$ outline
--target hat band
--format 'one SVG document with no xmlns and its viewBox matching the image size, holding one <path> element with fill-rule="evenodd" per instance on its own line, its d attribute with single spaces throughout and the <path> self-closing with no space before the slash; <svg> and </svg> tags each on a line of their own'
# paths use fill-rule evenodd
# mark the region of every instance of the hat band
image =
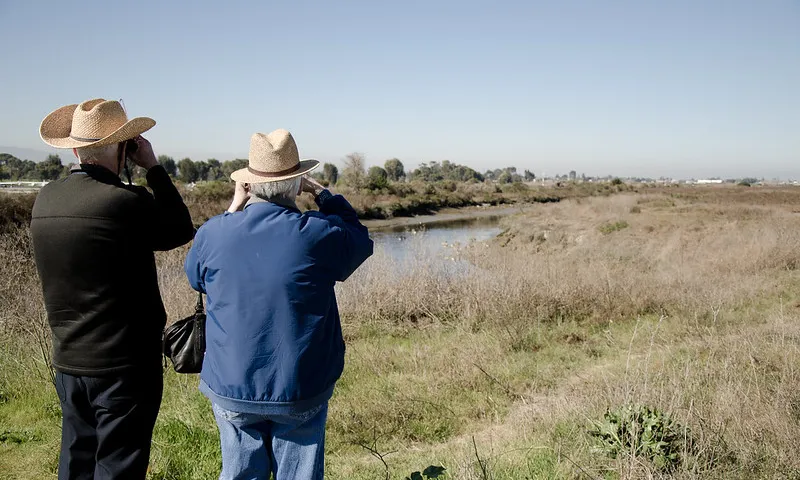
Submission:
<svg viewBox="0 0 800 480">
<path fill-rule="evenodd" d="M 301 164 L 297 163 L 296 165 L 288 169 L 276 172 L 265 172 L 254 169 L 249 166 L 247 168 L 250 173 L 260 176 L 267 177 L 271 178 L 284 176 L 293 173 L 301 168 Z"/>
<path fill-rule="evenodd" d="M 70 134 L 69 137 L 74 140 L 78 141 L 87 142 L 93 142 L 101 140 L 101 138 L 89 138 L 77 137 Z"/>
</svg>

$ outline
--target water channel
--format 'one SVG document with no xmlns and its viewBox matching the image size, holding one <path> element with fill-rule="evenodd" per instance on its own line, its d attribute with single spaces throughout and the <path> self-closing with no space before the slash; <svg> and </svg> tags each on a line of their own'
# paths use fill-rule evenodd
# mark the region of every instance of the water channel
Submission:
<svg viewBox="0 0 800 480">
<path fill-rule="evenodd" d="M 394 261 L 397 268 L 402 269 L 404 265 L 421 256 L 430 259 L 437 259 L 441 261 L 452 259 L 453 249 L 474 242 L 480 242 L 492 239 L 502 231 L 500 220 L 502 216 L 498 215 L 466 219 L 461 219 L 428 224 L 406 225 L 382 228 L 371 232 L 371 236 L 375 244 L 375 248 L 383 250 L 384 254 Z"/>
</svg>

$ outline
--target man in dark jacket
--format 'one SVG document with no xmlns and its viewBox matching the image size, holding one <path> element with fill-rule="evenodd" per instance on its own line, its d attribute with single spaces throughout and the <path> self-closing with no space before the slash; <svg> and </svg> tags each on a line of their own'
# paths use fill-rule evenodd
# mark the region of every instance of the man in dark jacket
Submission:
<svg viewBox="0 0 800 480">
<path fill-rule="evenodd" d="M 248 167 L 231 174 L 237 184 L 235 198 L 228 212 L 211 219 L 200 228 L 184 265 L 192 287 L 207 294 L 206 354 L 202 368 L 200 390 L 211 400 L 221 437 L 222 461 L 222 480 L 259 479 L 298 480 L 322 479 L 325 429 L 328 401 L 343 370 L 345 348 L 334 290 L 335 282 L 345 280 L 373 253 L 373 242 L 351 206 L 341 195 L 333 195 L 313 180 L 302 176 L 320 164 L 315 160 L 300 161 L 294 140 L 287 130 L 278 130 L 267 135 L 259 133 L 252 135 Z M 320 211 L 300 212 L 294 201 L 301 191 L 313 194 Z"/>
<path fill-rule="evenodd" d="M 170 250 L 191 241 L 194 231 L 189 212 L 164 168 L 159 165 L 149 142 L 139 135 L 154 126 L 154 120 L 142 117 L 129 120 L 120 102 L 97 99 L 60 108 L 44 118 L 39 131 L 44 142 L 58 148 L 72 148 L 81 163 L 65 178 L 47 184 L 38 194 L 33 210 L 31 228 L 34 252 L 53 340 L 53 365 L 56 370 L 56 387 L 63 414 L 58 479 L 144 479 L 148 465 L 152 433 L 162 397 L 161 334 L 167 318 L 157 283 L 154 250 Z M 127 156 L 144 170 L 152 195 L 143 187 L 123 185 L 119 175 Z"/>
</svg>

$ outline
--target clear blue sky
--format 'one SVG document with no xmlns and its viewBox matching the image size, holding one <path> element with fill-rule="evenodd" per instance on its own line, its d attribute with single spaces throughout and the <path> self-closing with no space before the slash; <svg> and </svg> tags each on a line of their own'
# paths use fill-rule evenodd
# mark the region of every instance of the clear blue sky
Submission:
<svg viewBox="0 0 800 480">
<path fill-rule="evenodd" d="M 449 159 L 482 170 L 510 165 L 550 174 L 576 171 L 594 175 L 755 176 L 800 177 L 800 0 L 467 1 L 191 1 L 60 1 L 0 0 L 0 145 L 45 149 L 37 134 L 40 120 L 55 107 L 96 97 L 123 98 L 131 116 L 147 115 L 159 122 L 148 135 L 158 154 L 224 159 L 247 156 L 250 134 L 287 127 L 295 136 L 302 156 L 335 162 L 351 151 L 362 151 L 371 165 L 397 156 L 410 168 L 422 161 Z"/>
</svg>

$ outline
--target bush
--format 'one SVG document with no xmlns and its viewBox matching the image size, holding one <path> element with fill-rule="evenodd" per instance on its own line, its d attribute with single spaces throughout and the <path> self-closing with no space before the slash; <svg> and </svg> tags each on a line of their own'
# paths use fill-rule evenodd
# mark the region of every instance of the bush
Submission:
<svg viewBox="0 0 800 480">
<path fill-rule="evenodd" d="M 445 180 L 444 181 L 440 181 L 435 183 L 435 186 L 443 191 L 448 192 L 455 192 L 457 189 L 457 183 L 453 181 L 449 181 Z"/>
<path fill-rule="evenodd" d="M 389 185 L 387 172 L 382 167 L 378 166 L 373 166 L 368 170 L 367 178 L 368 188 L 372 190 L 379 190 L 387 188 Z"/>
<path fill-rule="evenodd" d="M 693 450 L 694 446 L 689 429 L 681 426 L 664 413 L 655 408 L 644 405 L 626 405 L 614 411 L 607 410 L 602 421 L 594 422 L 588 433 L 599 441 L 598 449 L 615 459 L 621 456 L 631 456 L 647 459 L 660 471 L 674 471 L 683 461 L 682 454 Z"/>
<path fill-rule="evenodd" d="M 528 191 L 529 187 L 525 184 L 521 182 L 514 182 L 511 187 L 511 192 L 522 193 Z"/>
<path fill-rule="evenodd" d="M 235 186 L 232 182 L 220 181 L 200 182 L 185 196 L 197 201 L 210 201 L 229 200 L 233 198 Z"/>
<path fill-rule="evenodd" d="M 446 468 L 442 466 L 438 466 L 430 465 L 423 472 L 416 471 L 409 476 L 404 480 L 426 480 L 437 479 L 445 473 Z"/>
<path fill-rule="evenodd" d="M 407 183 L 391 183 L 388 188 L 389 192 L 392 194 L 402 198 L 416 193 L 416 191 L 412 185 Z"/>
<path fill-rule="evenodd" d="M 0 193 L 0 233 L 10 230 L 16 227 L 29 224 L 31 219 L 31 214 L 33 205 L 36 198 L 36 194 L 10 194 Z"/>
<path fill-rule="evenodd" d="M 609 234 L 629 227 L 629 225 L 626 221 L 623 220 L 612 223 L 608 223 L 604 224 L 599 227 L 599 231 L 604 234 Z"/>
</svg>

